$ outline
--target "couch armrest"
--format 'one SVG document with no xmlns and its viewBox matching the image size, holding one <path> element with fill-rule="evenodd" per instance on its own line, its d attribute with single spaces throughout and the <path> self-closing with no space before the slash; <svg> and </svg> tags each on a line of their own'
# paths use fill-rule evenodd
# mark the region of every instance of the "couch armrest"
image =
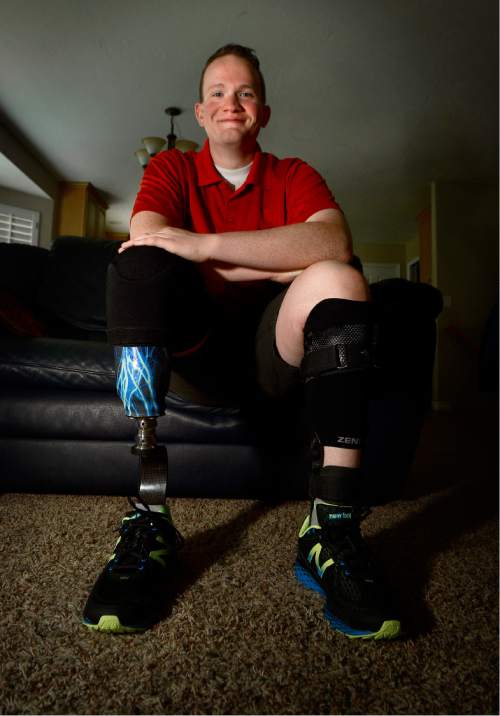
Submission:
<svg viewBox="0 0 500 716">
<path fill-rule="evenodd" d="M 103 331 L 106 325 L 105 299 L 107 268 L 117 253 L 120 243 L 114 240 L 94 239 L 67 236 L 57 238 L 54 242 L 48 258 L 45 274 L 38 293 L 38 301 L 46 316 L 55 317 L 86 331 Z"/>
<path fill-rule="evenodd" d="M 36 305 L 36 297 L 47 263 L 49 251 L 40 247 L 17 244 L 0 243 L 0 292 L 9 293 L 20 301 L 27 307 L 34 311 Z"/>
<path fill-rule="evenodd" d="M 419 318 L 425 320 L 435 320 L 443 309 L 443 298 L 440 290 L 429 284 L 412 282 L 408 280 L 399 278 L 389 278 L 369 285 L 372 299 L 378 310 L 379 314 L 386 316 L 406 316 L 410 319 Z"/>
<path fill-rule="evenodd" d="M 374 360 L 378 369 L 375 373 L 377 389 L 381 394 L 404 391 L 408 395 L 419 396 L 425 402 L 429 403 L 432 384 L 432 375 L 436 343 L 436 319 L 443 307 L 441 291 L 428 284 L 414 283 L 404 279 L 393 278 L 381 281 L 370 285 L 375 315 L 375 351 Z"/>
</svg>

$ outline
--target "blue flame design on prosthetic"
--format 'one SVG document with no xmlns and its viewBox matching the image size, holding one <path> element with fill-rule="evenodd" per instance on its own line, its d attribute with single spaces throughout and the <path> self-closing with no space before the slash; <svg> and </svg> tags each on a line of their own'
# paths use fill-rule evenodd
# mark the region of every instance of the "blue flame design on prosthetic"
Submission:
<svg viewBox="0 0 500 716">
<path fill-rule="evenodd" d="M 153 417 L 163 415 L 165 411 L 165 396 L 168 386 L 169 371 L 167 353 L 163 347 L 151 346 L 119 346 L 114 348 L 116 366 L 117 386 L 117 392 L 123 403 L 127 417 Z"/>
</svg>

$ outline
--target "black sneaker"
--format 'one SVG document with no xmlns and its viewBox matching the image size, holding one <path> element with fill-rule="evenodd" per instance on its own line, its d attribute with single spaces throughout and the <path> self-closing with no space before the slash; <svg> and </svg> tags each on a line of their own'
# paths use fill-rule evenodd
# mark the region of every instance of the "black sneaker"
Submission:
<svg viewBox="0 0 500 716">
<path fill-rule="evenodd" d="M 181 536 L 172 524 L 169 511 L 166 507 L 164 513 L 135 509 L 123 518 L 119 537 L 113 554 L 98 578 L 87 601 L 83 615 L 83 624 L 92 629 L 105 632 L 122 633 L 141 632 L 151 627 L 162 618 L 175 592 L 175 584 L 177 552 L 183 541 Z"/>
<path fill-rule="evenodd" d="M 309 515 L 305 520 L 299 533 L 298 555 L 295 567 L 295 575 L 300 583 L 326 597 L 325 617 L 333 628 L 351 638 L 372 639 L 394 639 L 401 633 L 400 621 L 395 608 L 388 594 L 381 575 L 374 564 L 360 532 L 360 521 L 369 514 L 369 510 L 362 511 L 347 507 L 335 507 L 318 504 L 317 511 L 319 524 L 311 525 Z"/>
</svg>

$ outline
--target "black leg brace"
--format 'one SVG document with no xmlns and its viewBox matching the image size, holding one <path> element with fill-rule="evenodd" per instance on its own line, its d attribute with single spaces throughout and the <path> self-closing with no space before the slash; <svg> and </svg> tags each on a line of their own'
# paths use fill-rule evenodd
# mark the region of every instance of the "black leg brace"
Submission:
<svg viewBox="0 0 500 716">
<path fill-rule="evenodd" d="M 307 319 L 304 330 L 304 356 L 301 369 L 305 384 L 306 413 L 314 434 L 313 447 L 313 470 L 310 482 L 310 497 L 345 504 L 356 504 L 358 492 L 359 471 L 347 468 L 331 466 L 320 470 L 323 460 L 323 446 L 329 446 L 350 449 L 362 448 L 365 428 L 368 371 L 370 367 L 371 329 L 371 303 L 341 299 L 325 299 L 315 306 Z"/>
</svg>

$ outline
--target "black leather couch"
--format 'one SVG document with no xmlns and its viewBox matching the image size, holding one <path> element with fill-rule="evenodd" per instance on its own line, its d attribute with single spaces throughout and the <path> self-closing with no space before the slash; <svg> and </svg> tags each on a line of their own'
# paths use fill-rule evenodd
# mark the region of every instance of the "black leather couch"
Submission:
<svg viewBox="0 0 500 716">
<path fill-rule="evenodd" d="M 135 437 L 135 422 L 125 417 L 115 390 L 113 355 L 105 335 L 105 280 L 107 266 L 117 250 L 118 242 L 74 237 L 58 237 L 50 250 L 13 244 L 0 244 L 0 458 L 2 491 L 107 494 L 136 494 L 138 459 L 129 453 Z M 301 395 L 292 395 L 286 403 L 278 405 L 259 396 L 240 404 L 218 405 L 198 393 L 183 377 L 174 373 L 167 399 L 167 414 L 158 421 L 158 439 L 167 445 L 169 460 L 169 492 L 172 496 L 305 498 L 309 468 L 309 437 L 302 421 Z M 423 420 L 430 407 L 432 370 L 435 350 L 436 318 L 443 307 L 440 292 L 430 286 L 393 278 L 370 286 L 378 318 L 376 361 L 368 414 L 368 432 L 363 464 L 366 502 L 381 503 L 396 496 L 413 460 Z"/>
</svg>

